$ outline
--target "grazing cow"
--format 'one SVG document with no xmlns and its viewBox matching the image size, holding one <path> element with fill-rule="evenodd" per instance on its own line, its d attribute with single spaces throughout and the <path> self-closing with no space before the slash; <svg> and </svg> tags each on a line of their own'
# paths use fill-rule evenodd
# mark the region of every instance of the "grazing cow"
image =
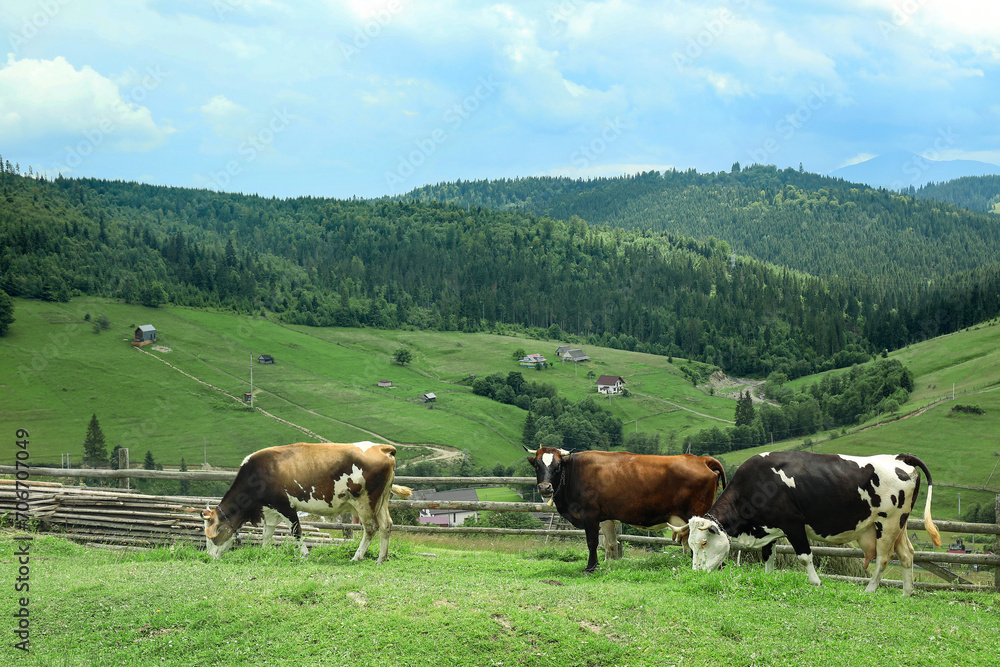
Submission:
<svg viewBox="0 0 1000 667">
<path fill-rule="evenodd" d="M 409 497 L 411 489 L 394 484 L 395 448 L 389 445 L 360 442 L 352 444 L 320 443 L 300 443 L 262 449 L 245 457 L 232 485 L 216 508 L 203 511 L 208 552 L 216 558 L 229 548 L 239 528 L 245 523 L 264 524 L 264 544 L 268 541 L 282 518 L 288 523 L 303 555 L 309 553 L 302 539 L 297 512 L 302 511 L 325 516 L 333 516 L 349 510 L 359 517 L 365 532 L 353 560 L 360 561 L 364 556 L 377 528 L 380 535 L 379 564 L 386 559 L 392 522 L 388 507 L 390 491 L 404 498 Z"/>
<path fill-rule="evenodd" d="M 712 457 L 687 455 L 669 456 L 641 455 L 624 452 L 589 451 L 574 453 L 562 449 L 543 447 L 535 451 L 525 448 L 531 455 L 526 458 L 535 468 L 538 489 L 543 498 L 553 499 L 559 514 L 576 527 L 585 530 L 589 556 L 586 572 L 596 569 L 598 536 L 601 522 L 616 520 L 647 530 L 662 530 L 671 520 L 683 522 L 695 515 L 707 511 L 715 499 L 720 481 L 725 488 L 725 472 L 720 462 Z M 681 538 L 683 543 L 688 531 L 685 525 Z"/>
<path fill-rule="evenodd" d="M 817 585 L 821 583 L 814 567 L 808 539 L 817 539 L 839 545 L 856 540 L 865 554 L 865 568 L 874 558 L 877 565 L 865 591 L 875 592 L 894 550 L 903 568 L 903 595 L 911 595 L 913 590 L 913 547 L 907 535 L 907 520 L 916 503 L 920 480 L 918 468 L 926 475 L 928 487 L 924 513 L 924 526 L 935 545 L 940 546 L 940 537 L 931 517 L 932 478 L 922 460 L 908 454 L 861 457 L 789 451 L 758 454 L 743 463 L 709 512 L 689 519 L 694 570 L 712 570 L 722 565 L 733 541 L 744 547 L 761 547 L 767 573 L 773 570 L 773 542 L 785 535 L 806 568 L 810 584 Z"/>
</svg>

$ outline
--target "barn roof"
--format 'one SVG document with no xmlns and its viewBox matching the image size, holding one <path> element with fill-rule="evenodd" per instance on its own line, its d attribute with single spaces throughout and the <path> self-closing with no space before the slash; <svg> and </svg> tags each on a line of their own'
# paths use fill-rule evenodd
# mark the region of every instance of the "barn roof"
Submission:
<svg viewBox="0 0 1000 667">
<path fill-rule="evenodd" d="M 154 326 L 150 324 L 146 325 L 141 325 L 137 328 L 144 332 L 155 332 L 156 330 Z"/>
</svg>

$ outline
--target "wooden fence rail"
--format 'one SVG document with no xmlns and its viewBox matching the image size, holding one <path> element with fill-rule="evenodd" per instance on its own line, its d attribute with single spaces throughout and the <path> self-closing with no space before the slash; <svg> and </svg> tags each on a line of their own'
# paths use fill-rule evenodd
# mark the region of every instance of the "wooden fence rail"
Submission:
<svg viewBox="0 0 1000 667">
<path fill-rule="evenodd" d="M 31 480 L 29 499 L 22 502 L 12 480 L 0 480 L 0 514 L 16 508 L 69 533 L 71 537 L 126 544 L 151 544 L 180 539 L 202 544 L 204 540 L 199 508 L 220 502 L 217 498 L 178 496 L 149 496 L 125 490 L 84 488 Z M 993 535 L 993 553 L 978 554 L 917 551 L 913 560 L 925 569 L 949 581 L 945 584 L 917 583 L 927 588 L 953 587 L 1000 592 L 1000 497 L 996 497 L 998 524 L 986 524 L 938 520 L 934 523 L 943 532 Z M 0 466 L 0 475 L 65 478 L 156 479 L 230 481 L 235 478 L 235 471 L 186 471 L 71 469 Z M 530 512 L 538 514 L 555 514 L 555 507 L 546 503 L 521 502 L 423 500 L 389 500 L 392 508 Z M 451 527 L 395 525 L 394 530 L 417 533 L 522 535 L 583 538 L 583 530 L 512 529 L 462 526 Z M 426 477 L 396 476 L 396 483 L 418 485 L 512 486 L 535 485 L 535 479 L 530 477 Z M 361 530 L 361 525 L 306 520 L 303 524 L 305 538 L 312 543 L 329 543 L 333 541 L 329 530 Z M 994 567 L 994 586 L 971 585 L 955 573 L 939 564 Z M 816 546 L 811 548 L 815 555 L 842 558 L 862 558 L 864 553 L 857 548 Z M 619 534 L 619 541 L 655 545 L 678 545 L 676 541 L 663 537 Z M 909 519 L 908 530 L 923 530 L 922 520 Z M 794 553 L 789 545 L 777 545 L 775 551 L 780 554 Z M 285 530 L 276 532 L 278 542 L 291 538 Z M 261 535 L 260 530 L 247 527 L 245 531 L 253 538 Z M 858 578 L 826 575 L 852 581 Z M 901 582 L 885 582 L 896 586 Z"/>
</svg>

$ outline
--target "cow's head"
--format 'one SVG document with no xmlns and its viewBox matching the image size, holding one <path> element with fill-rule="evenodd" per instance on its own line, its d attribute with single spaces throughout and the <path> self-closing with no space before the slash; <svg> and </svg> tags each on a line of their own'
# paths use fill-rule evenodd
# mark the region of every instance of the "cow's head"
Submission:
<svg viewBox="0 0 1000 667">
<path fill-rule="evenodd" d="M 717 522 L 711 518 L 695 516 L 688 521 L 688 542 L 693 558 L 692 562 L 694 570 L 710 571 L 720 568 L 723 564 L 730 551 L 730 538 Z"/>
<path fill-rule="evenodd" d="M 219 507 L 215 509 L 206 508 L 202 513 L 205 529 L 207 551 L 212 556 L 217 558 L 231 547 L 236 535 L 236 529 Z"/>
<path fill-rule="evenodd" d="M 528 462 L 532 464 L 536 472 L 537 489 L 543 498 L 549 499 L 557 492 L 562 482 L 565 462 L 569 460 L 571 452 L 567 450 L 549 447 L 541 447 L 536 452 L 524 447 L 531 455 L 526 457 Z"/>
</svg>

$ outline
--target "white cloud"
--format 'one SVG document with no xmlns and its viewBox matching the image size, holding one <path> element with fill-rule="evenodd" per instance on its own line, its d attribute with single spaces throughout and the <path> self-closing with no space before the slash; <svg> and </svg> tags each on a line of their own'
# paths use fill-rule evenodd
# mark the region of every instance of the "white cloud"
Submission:
<svg viewBox="0 0 1000 667">
<path fill-rule="evenodd" d="M 867 161 L 877 156 L 876 154 L 870 153 L 860 153 L 842 162 L 837 168 L 840 168 L 857 164 Z"/>
<path fill-rule="evenodd" d="M 227 124 L 231 124 L 234 120 L 244 120 L 248 115 L 248 110 L 244 107 L 230 100 L 224 94 L 217 94 L 199 108 L 203 118 L 212 126 L 219 126 Z"/>
<path fill-rule="evenodd" d="M 127 79 L 138 82 L 123 93 L 118 84 L 87 66 L 77 71 L 65 58 L 59 56 L 51 60 L 17 59 L 11 54 L 6 64 L 0 68 L 0 135 L 23 141 L 29 141 L 41 138 L 82 136 L 93 144 L 105 144 L 117 150 L 146 151 L 161 145 L 174 128 L 156 124 L 149 109 L 137 101 L 153 94 L 164 78 L 163 72 L 151 70 L 143 76 L 132 73 Z"/>
</svg>

